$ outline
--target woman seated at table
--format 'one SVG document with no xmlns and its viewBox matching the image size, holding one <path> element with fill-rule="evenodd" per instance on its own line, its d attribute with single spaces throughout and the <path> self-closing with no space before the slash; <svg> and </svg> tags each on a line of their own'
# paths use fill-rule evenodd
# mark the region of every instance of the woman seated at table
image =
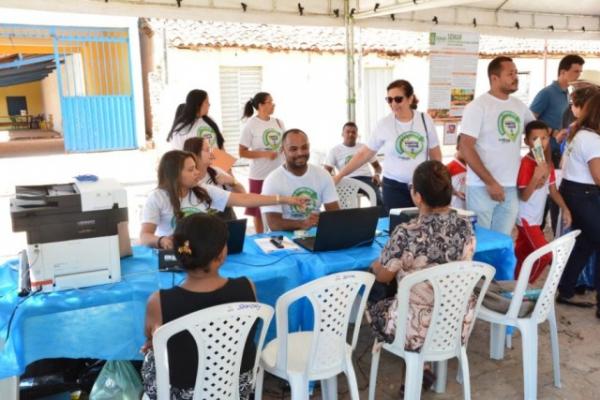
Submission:
<svg viewBox="0 0 600 400">
<path fill-rule="evenodd" d="M 145 355 L 142 371 L 145 392 L 151 400 L 156 400 L 156 373 L 152 342 L 153 333 L 163 324 L 199 310 L 226 303 L 256 301 L 255 288 L 251 281 L 244 277 L 229 279 L 219 276 L 219 269 L 226 259 L 228 230 L 224 222 L 213 216 L 197 214 L 183 219 L 178 223 L 172 238 L 176 257 L 187 273 L 183 285 L 153 292 L 147 303 L 145 327 L 146 342 L 142 348 Z M 198 353 L 195 341 L 189 332 L 181 332 L 170 339 L 168 343 L 169 369 L 171 388 L 171 399 L 192 399 L 198 365 Z M 252 388 L 252 369 L 256 350 L 252 333 L 248 337 L 242 358 L 240 377 L 240 399 L 248 399 Z"/>
<path fill-rule="evenodd" d="M 197 167 L 201 175 L 200 180 L 200 185 L 213 185 L 228 191 L 238 193 L 247 193 L 242 184 L 237 181 L 234 176 L 215 166 L 211 166 L 214 157 L 209 140 L 203 137 L 194 137 L 186 140 L 183 146 L 183 150 L 193 153 L 196 157 L 197 161 Z M 237 219 L 232 207 L 226 207 L 224 211 L 218 214 L 222 219 L 227 220 Z"/>
<path fill-rule="evenodd" d="M 388 284 L 394 280 L 399 281 L 411 273 L 437 265 L 455 261 L 472 259 L 475 248 L 475 236 L 470 222 L 449 211 L 453 188 L 448 170 L 441 162 L 432 160 L 421 163 L 414 171 L 411 192 L 412 199 L 419 210 L 419 216 L 409 222 L 398 225 L 391 234 L 390 238 L 383 249 L 379 260 L 375 261 L 372 266 L 377 282 Z M 418 351 L 424 343 L 433 306 L 434 294 L 432 286 L 426 282 L 413 287 L 409 299 L 409 321 L 407 325 L 405 349 L 409 351 Z M 388 290 L 388 297 L 376 299 L 370 298 L 367 307 L 367 316 L 377 341 L 392 343 L 395 337 L 397 300 L 392 290 Z M 468 314 L 465 326 L 473 322 L 473 313 Z M 469 306 L 474 310 L 475 302 Z"/>
<path fill-rule="evenodd" d="M 289 196 L 266 196 L 255 194 L 237 193 L 229 192 L 212 185 L 199 185 L 201 174 L 197 167 L 196 157 L 191 153 L 178 150 L 173 150 L 163 154 L 158 167 L 158 187 L 149 194 L 143 211 L 140 241 L 144 245 L 161 249 L 174 249 L 172 235 L 177 222 L 186 216 L 200 212 L 214 214 L 224 210 L 228 206 L 251 207 L 279 204 L 288 204 L 304 207 L 310 199 L 301 196 L 297 197 Z"/>
</svg>

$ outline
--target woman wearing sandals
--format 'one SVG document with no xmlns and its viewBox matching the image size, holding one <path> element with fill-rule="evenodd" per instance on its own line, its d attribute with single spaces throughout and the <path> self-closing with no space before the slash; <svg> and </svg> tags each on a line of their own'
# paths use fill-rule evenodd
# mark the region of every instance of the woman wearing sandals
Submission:
<svg viewBox="0 0 600 400">
<path fill-rule="evenodd" d="M 239 152 L 240 157 L 250 159 L 249 182 L 249 193 L 261 193 L 264 180 L 269 174 L 283 163 L 282 153 L 280 151 L 282 134 L 285 130 L 283 123 L 277 118 L 271 117 L 275 107 L 272 96 L 266 92 L 259 92 L 247 102 L 244 109 L 243 118 L 248 119 L 240 137 Z M 260 209 L 255 207 L 248 207 L 245 214 L 254 217 L 254 224 L 257 234 L 264 231 Z M 255 110 L 257 114 L 253 116 Z"/>
</svg>

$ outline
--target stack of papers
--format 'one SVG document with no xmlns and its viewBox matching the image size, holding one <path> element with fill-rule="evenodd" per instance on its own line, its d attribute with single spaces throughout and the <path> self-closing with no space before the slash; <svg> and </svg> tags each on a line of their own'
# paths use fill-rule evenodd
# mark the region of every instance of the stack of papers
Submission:
<svg viewBox="0 0 600 400">
<path fill-rule="evenodd" d="M 274 245 L 271 241 L 271 237 L 266 237 L 262 238 L 258 238 L 254 239 L 259 248 L 266 254 L 278 251 L 294 250 L 299 250 L 302 248 L 287 237 L 283 238 L 282 244 L 285 248 L 279 248 Z"/>
</svg>

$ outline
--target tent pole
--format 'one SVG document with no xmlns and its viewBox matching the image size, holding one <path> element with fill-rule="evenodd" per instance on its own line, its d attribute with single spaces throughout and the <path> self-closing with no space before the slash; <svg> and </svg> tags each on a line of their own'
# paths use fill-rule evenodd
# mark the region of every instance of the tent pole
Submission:
<svg viewBox="0 0 600 400">
<path fill-rule="evenodd" d="M 347 85 L 347 115 L 348 121 L 355 121 L 356 113 L 355 108 L 356 104 L 355 87 L 355 62 L 354 57 L 355 53 L 354 42 L 354 21 L 353 16 L 350 15 L 350 0 L 344 0 L 345 37 L 346 41 L 345 52 L 346 50 Z"/>
</svg>

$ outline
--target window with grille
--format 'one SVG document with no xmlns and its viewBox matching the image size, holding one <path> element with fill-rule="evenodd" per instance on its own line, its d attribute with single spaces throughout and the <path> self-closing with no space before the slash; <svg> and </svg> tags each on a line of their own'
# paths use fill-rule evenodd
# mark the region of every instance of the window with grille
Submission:
<svg viewBox="0 0 600 400">
<path fill-rule="evenodd" d="M 244 123 L 241 119 L 245 103 L 258 92 L 262 89 L 262 67 L 234 67 L 220 66 L 220 88 L 222 117 L 221 117 L 223 134 L 225 139 L 225 150 L 233 155 L 237 155 L 240 137 Z"/>
</svg>

